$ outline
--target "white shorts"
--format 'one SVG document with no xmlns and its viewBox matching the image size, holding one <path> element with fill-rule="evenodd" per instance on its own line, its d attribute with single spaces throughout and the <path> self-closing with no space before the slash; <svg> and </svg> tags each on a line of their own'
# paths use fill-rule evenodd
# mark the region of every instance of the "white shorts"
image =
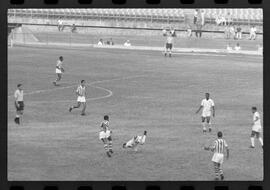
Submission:
<svg viewBox="0 0 270 190">
<path fill-rule="evenodd" d="M 257 132 L 261 132 L 262 127 L 260 126 L 262 125 L 253 125 L 252 130 L 253 131 Z"/>
<path fill-rule="evenodd" d="M 86 98 L 83 96 L 78 96 L 77 101 L 78 102 L 85 103 L 86 102 Z"/>
<path fill-rule="evenodd" d="M 101 139 L 110 137 L 111 132 L 108 130 L 105 132 L 103 131 L 99 132 L 99 138 L 101 141 Z"/>
<path fill-rule="evenodd" d="M 62 74 L 62 73 L 61 69 L 56 68 L 56 74 Z"/>
<path fill-rule="evenodd" d="M 202 111 L 202 117 L 210 117 L 211 115 L 211 111 Z"/>
<path fill-rule="evenodd" d="M 222 164 L 224 159 L 224 154 L 218 153 L 214 153 L 213 158 L 212 156 L 212 161 L 218 163 Z"/>
</svg>

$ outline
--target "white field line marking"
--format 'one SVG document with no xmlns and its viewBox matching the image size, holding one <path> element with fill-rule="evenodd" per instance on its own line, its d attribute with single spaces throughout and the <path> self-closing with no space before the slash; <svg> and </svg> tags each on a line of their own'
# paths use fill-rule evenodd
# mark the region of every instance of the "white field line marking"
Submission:
<svg viewBox="0 0 270 190">
<path fill-rule="evenodd" d="M 106 82 L 114 81 L 119 80 L 124 80 L 141 77 L 146 75 L 135 75 L 137 76 L 133 76 L 121 78 L 109 79 L 97 81 L 91 82 L 93 83 L 86 84 L 86 86 L 91 86 L 95 88 L 101 89 L 109 93 L 106 95 L 93 98 L 88 98 L 85 100 L 97 100 L 107 98 L 112 96 L 113 94 L 114 93 L 110 90 L 102 87 L 96 86 L 92 86 L 95 84 Z M 37 94 L 45 92 L 49 92 L 59 90 L 65 89 L 73 87 L 75 87 L 78 85 L 71 85 L 69 86 L 57 88 L 52 89 L 42 90 L 33 91 L 28 93 L 24 93 L 24 95 L 28 95 Z M 60 100 L 56 101 L 31 101 L 31 103 L 51 103 L 62 102 L 66 102 L 75 101 L 73 100 Z M 9 96 L 9 98 L 14 96 L 12 95 Z M 10 111 L 12 111 L 11 109 Z"/>
<path fill-rule="evenodd" d="M 211 56 L 228 56 L 226 55 L 218 54 L 214 54 L 200 53 L 190 53 L 186 52 L 188 53 L 182 52 L 174 52 L 171 54 L 177 54 L 192 55 L 196 55 Z"/>
</svg>

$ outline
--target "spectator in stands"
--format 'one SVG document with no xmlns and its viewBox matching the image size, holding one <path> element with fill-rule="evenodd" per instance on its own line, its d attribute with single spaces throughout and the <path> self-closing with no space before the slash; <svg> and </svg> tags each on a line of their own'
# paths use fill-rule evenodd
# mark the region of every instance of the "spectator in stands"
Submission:
<svg viewBox="0 0 270 190">
<path fill-rule="evenodd" d="M 187 29 L 186 33 L 187 31 L 187 37 L 191 38 L 192 36 L 192 30 L 190 26 L 191 25 L 188 25 Z"/>
<path fill-rule="evenodd" d="M 239 24 L 236 29 L 236 39 L 242 39 L 242 29 Z"/>
<path fill-rule="evenodd" d="M 63 31 L 64 27 L 63 21 L 61 17 L 58 19 L 58 31 Z"/>
<path fill-rule="evenodd" d="M 224 32 L 225 38 L 226 39 L 230 39 L 230 30 L 228 26 L 225 26 Z"/>
<path fill-rule="evenodd" d="M 236 52 L 237 51 L 241 50 L 240 44 L 238 42 L 235 47 Z"/>
<path fill-rule="evenodd" d="M 73 33 L 77 32 L 77 29 L 75 24 L 74 23 L 71 27 L 71 32 Z"/>
<path fill-rule="evenodd" d="M 100 39 L 98 43 L 98 45 L 104 45 L 103 40 L 104 39 Z"/>
<path fill-rule="evenodd" d="M 199 15 L 199 10 L 197 8 L 194 12 L 193 24 L 196 24 L 197 23 L 198 13 Z"/>
<path fill-rule="evenodd" d="M 231 48 L 230 44 L 231 43 L 227 44 L 227 51 L 232 51 L 232 46 Z"/>
<path fill-rule="evenodd" d="M 232 24 L 229 28 L 230 31 L 230 35 L 234 40 L 236 35 L 234 34 L 236 34 L 235 29 L 235 28 Z"/>
<path fill-rule="evenodd" d="M 205 11 L 203 10 L 201 10 L 200 14 L 201 12 L 201 21 L 202 27 L 205 23 Z"/>
<path fill-rule="evenodd" d="M 226 17 L 226 21 L 228 26 L 231 25 L 233 20 L 232 21 L 232 16 L 230 12 L 228 12 Z"/>
<path fill-rule="evenodd" d="M 129 40 L 127 40 L 124 44 L 124 46 L 128 47 L 132 45 L 131 44 Z"/>
<path fill-rule="evenodd" d="M 256 38 L 256 34 L 257 30 L 255 26 L 253 25 L 250 29 L 250 35 L 249 40 L 255 40 Z"/>
</svg>

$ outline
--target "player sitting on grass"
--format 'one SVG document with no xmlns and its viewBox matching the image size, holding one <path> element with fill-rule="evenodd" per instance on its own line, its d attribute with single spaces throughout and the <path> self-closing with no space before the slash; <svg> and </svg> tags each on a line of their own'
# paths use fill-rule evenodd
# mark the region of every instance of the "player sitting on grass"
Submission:
<svg viewBox="0 0 270 190">
<path fill-rule="evenodd" d="M 64 60 L 62 56 L 60 56 L 57 62 L 56 67 L 56 72 L 57 78 L 53 83 L 56 87 L 58 84 L 56 83 L 60 81 L 62 77 L 62 73 L 64 73 L 64 68 L 62 67 L 63 61 Z"/>
<path fill-rule="evenodd" d="M 81 114 L 83 116 L 85 115 L 86 105 L 86 93 L 85 80 L 81 80 L 81 84 L 78 87 L 76 91 L 77 97 L 78 95 L 77 100 L 77 105 L 73 106 L 72 105 L 69 109 L 69 112 L 73 111 L 72 110 L 72 109 L 77 108 L 79 108 L 81 104 L 83 104 L 83 108 Z"/>
<path fill-rule="evenodd" d="M 222 164 L 224 160 L 224 152 L 226 148 L 226 153 L 227 157 L 225 158 L 229 159 L 229 151 L 228 146 L 225 140 L 223 139 L 222 138 L 223 135 L 222 132 L 218 132 L 217 135 L 218 138 L 214 141 L 214 145 L 213 146 L 205 147 L 204 146 L 204 150 L 210 150 L 215 153 L 214 154 L 212 158 L 212 162 L 214 163 L 215 175 L 215 180 L 219 180 L 219 176 L 221 180 L 224 180 L 224 176 L 222 168 Z"/>
<path fill-rule="evenodd" d="M 144 132 L 143 136 L 135 136 L 130 140 L 126 143 L 123 144 L 123 148 L 133 148 L 134 151 L 137 151 L 137 146 L 138 144 L 142 145 L 144 144 L 146 139 L 147 131 L 144 131 Z"/>
<path fill-rule="evenodd" d="M 112 131 L 109 130 L 109 116 L 107 115 L 104 116 L 104 121 L 102 122 L 100 128 L 101 126 L 101 131 L 99 133 L 99 139 L 103 142 L 104 146 L 104 148 L 108 157 L 111 157 L 112 152 L 113 154 L 112 147 L 112 139 L 111 135 Z"/>
</svg>

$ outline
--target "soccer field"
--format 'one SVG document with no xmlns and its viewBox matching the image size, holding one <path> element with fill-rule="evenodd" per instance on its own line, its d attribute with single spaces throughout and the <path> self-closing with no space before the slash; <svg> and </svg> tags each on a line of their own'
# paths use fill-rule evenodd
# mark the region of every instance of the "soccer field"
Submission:
<svg viewBox="0 0 270 190">
<path fill-rule="evenodd" d="M 251 107 L 256 105 L 263 118 L 263 62 L 261 56 L 186 53 L 176 54 L 171 58 L 162 56 L 161 52 L 89 48 L 84 50 L 48 48 L 15 47 L 8 50 L 8 180 L 44 180 L 48 181 L 63 180 L 89 180 L 93 181 L 106 180 L 170 180 L 214 180 L 214 168 L 211 161 L 212 153 L 201 149 L 205 145 L 210 145 L 215 138 L 218 130 L 222 131 L 230 149 L 230 159 L 225 161 L 223 167 L 225 180 L 263 180 L 263 151 L 256 140 L 256 149 L 249 149 L 252 120 Z M 200 115 L 195 113 L 204 97 L 204 92 L 209 92 L 211 98 L 215 101 L 216 115 L 212 122 L 214 130 L 210 133 L 203 134 Z M 110 158 L 106 157 L 102 142 L 97 137 L 104 114 L 110 115 L 110 126 L 112 131 L 114 155 Z M 22 83 L 25 94 L 25 110 L 23 120 L 23 126 L 17 126 L 13 121 L 15 113 L 13 93 L 18 83 Z M 69 106 L 76 103 L 75 90 L 81 79 L 85 79 L 87 84 L 87 105 L 86 116 L 80 116 L 80 110 L 68 111 Z M 135 135 L 141 135 L 145 129 L 148 133 L 145 145 L 138 147 L 138 152 L 121 148 L 122 144 Z M 57 59 L 61 54 L 64 58 L 64 73 L 61 86 L 55 87 L 52 83 L 55 79 L 55 64 Z"/>
</svg>

